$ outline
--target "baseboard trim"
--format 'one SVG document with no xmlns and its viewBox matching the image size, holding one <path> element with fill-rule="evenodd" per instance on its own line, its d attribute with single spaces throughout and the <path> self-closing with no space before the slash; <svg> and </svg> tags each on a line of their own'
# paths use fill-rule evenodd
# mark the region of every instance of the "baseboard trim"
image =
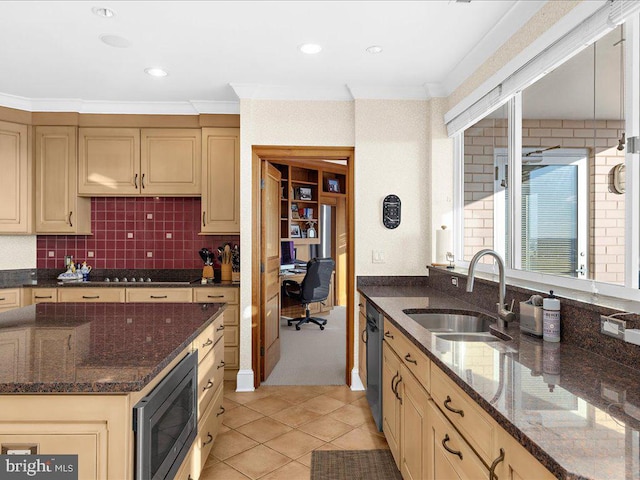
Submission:
<svg viewBox="0 0 640 480">
<path fill-rule="evenodd" d="M 254 392 L 254 373 L 252 369 L 240 369 L 237 374 L 236 381 L 237 385 L 236 392 Z"/>
<path fill-rule="evenodd" d="M 351 390 L 356 391 L 362 391 L 366 390 L 366 389 L 361 380 L 359 376 L 359 372 L 357 368 L 353 368 L 351 372 Z"/>
</svg>

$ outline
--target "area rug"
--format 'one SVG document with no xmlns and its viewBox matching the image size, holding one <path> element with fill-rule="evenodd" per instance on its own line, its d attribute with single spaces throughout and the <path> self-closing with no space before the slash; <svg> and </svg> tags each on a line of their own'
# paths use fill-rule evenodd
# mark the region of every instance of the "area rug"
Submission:
<svg viewBox="0 0 640 480">
<path fill-rule="evenodd" d="M 311 480 L 403 480 L 396 466 L 390 450 L 386 449 L 378 450 L 317 450 L 312 452 L 311 471 Z"/>
</svg>

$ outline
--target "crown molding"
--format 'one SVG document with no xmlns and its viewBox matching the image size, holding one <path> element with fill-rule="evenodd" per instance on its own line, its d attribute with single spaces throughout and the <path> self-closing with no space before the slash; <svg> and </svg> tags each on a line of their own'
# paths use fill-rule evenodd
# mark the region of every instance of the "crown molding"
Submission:
<svg viewBox="0 0 640 480">
<path fill-rule="evenodd" d="M 426 100 L 430 98 L 429 91 L 426 86 L 408 87 L 383 87 L 375 86 L 347 85 L 353 99 L 366 99 L 389 100 Z"/>
<path fill-rule="evenodd" d="M 33 99 L 0 93 L 0 106 L 31 112 L 72 112 L 88 114 L 139 114 L 172 115 L 221 114 L 239 114 L 239 101 L 215 101 L 197 100 L 181 102 L 126 102 L 104 101 L 93 101 L 78 99 Z"/>
<path fill-rule="evenodd" d="M 230 85 L 238 97 L 242 99 L 277 100 L 290 101 L 352 101 L 353 99 L 346 85 L 338 85 L 329 87 L 317 86 L 270 85 L 256 84 L 243 84 L 231 83 Z"/>
</svg>

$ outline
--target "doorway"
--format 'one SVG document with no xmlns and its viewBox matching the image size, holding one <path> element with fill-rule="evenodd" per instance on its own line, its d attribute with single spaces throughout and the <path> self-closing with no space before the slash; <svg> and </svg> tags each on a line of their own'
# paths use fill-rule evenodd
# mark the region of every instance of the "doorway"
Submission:
<svg viewBox="0 0 640 480">
<path fill-rule="evenodd" d="M 336 266 L 336 282 L 343 287 L 335 290 L 345 292 L 346 299 L 345 374 L 344 382 L 350 386 L 350 373 L 353 367 L 353 303 L 355 286 L 353 281 L 354 263 L 354 197 L 353 193 L 354 149 L 350 147 L 299 147 L 259 146 L 252 149 L 252 183 L 253 187 L 252 216 L 253 233 L 252 238 L 252 365 L 254 372 L 254 386 L 257 388 L 265 378 L 266 371 L 273 366 L 273 356 L 267 359 L 268 348 L 278 343 L 279 338 L 264 334 L 274 329 L 266 323 L 265 312 L 269 310 L 262 307 L 268 302 L 274 303 L 271 297 L 272 292 L 264 288 L 266 267 L 265 246 L 265 218 L 263 194 L 263 167 L 270 162 L 310 167 L 316 166 L 321 171 L 323 165 L 327 165 L 327 170 L 331 170 L 330 165 L 338 163 L 346 164 L 346 172 L 342 184 L 344 201 L 343 205 L 345 218 L 344 231 L 341 236 L 344 252 Z M 332 201 L 332 195 L 335 199 L 335 183 L 330 175 L 318 181 L 318 188 L 330 193 L 323 195 L 322 201 Z M 279 352 L 278 348 L 270 348 L 274 352 Z"/>
</svg>

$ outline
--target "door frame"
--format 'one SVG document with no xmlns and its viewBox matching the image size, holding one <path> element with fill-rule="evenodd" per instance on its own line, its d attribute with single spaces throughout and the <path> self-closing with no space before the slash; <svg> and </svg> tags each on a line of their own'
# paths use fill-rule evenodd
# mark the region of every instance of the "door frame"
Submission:
<svg viewBox="0 0 640 480">
<path fill-rule="evenodd" d="M 260 360 L 261 344 L 261 329 L 260 306 L 262 302 L 260 260 L 262 248 L 261 188 L 261 167 L 262 161 L 292 160 L 297 159 L 307 161 L 336 160 L 345 160 L 347 164 L 347 270 L 346 275 L 347 281 L 346 346 L 346 359 L 345 384 L 351 386 L 351 371 L 355 365 L 353 357 L 354 351 L 354 313 L 355 283 L 354 279 L 355 267 L 355 229 L 354 160 L 354 147 L 273 146 L 252 146 L 252 247 L 251 251 L 252 279 L 252 341 L 252 367 L 254 374 L 254 388 L 259 388 L 261 380 Z"/>
</svg>

